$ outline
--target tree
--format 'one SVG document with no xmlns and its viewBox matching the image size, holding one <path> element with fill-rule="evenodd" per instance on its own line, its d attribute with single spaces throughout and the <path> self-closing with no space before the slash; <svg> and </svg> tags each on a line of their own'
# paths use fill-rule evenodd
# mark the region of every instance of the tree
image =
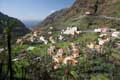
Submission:
<svg viewBox="0 0 120 80">
<path fill-rule="evenodd" d="M 10 78 L 10 80 L 13 80 L 13 76 L 12 63 L 12 57 L 11 50 L 12 52 L 11 47 L 11 36 L 12 28 L 17 25 L 16 22 L 17 21 L 7 16 L 7 18 L 0 20 L 0 24 L 3 26 L 4 30 L 5 31 L 3 31 L 6 37 L 7 42 L 8 56 L 8 66 Z"/>
</svg>

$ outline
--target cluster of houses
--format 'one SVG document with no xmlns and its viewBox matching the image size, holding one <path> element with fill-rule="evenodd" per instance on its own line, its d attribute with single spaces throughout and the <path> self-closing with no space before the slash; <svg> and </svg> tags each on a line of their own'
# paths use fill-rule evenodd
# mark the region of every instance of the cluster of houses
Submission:
<svg viewBox="0 0 120 80">
<path fill-rule="evenodd" d="M 102 46 L 105 44 L 110 42 L 111 41 L 115 40 L 116 39 L 120 39 L 120 32 L 115 29 L 105 28 L 100 28 L 102 29 L 98 29 L 97 32 L 95 29 L 95 32 L 101 33 L 99 34 L 98 43 L 101 47 Z"/>
<path fill-rule="evenodd" d="M 49 56 L 50 54 L 53 58 L 54 64 L 55 62 L 54 67 L 54 69 L 58 69 L 59 68 L 61 64 L 70 64 L 74 65 L 78 64 L 77 58 L 78 58 L 80 54 L 79 45 L 74 44 L 76 43 L 71 43 L 71 50 L 70 48 L 67 55 L 68 56 L 64 55 L 64 51 L 66 51 L 62 48 L 57 49 L 55 45 L 50 46 L 50 48 L 48 50 Z M 97 41 L 92 42 L 86 45 L 89 49 L 96 51 L 100 53 L 104 45 L 105 45 L 116 39 L 120 40 L 120 32 L 115 29 L 105 28 L 99 28 L 101 29 L 96 29 L 93 31 L 99 34 L 98 36 L 99 36 Z M 68 34 L 74 36 L 75 35 L 70 33 L 70 34 L 69 33 L 69 30 L 73 29 L 71 28 L 72 29 L 68 28 L 67 29 L 66 31 L 64 30 L 65 33 L 62 34 L 67 34 L 68 36 Z M 120 41 L 114 43 L 117 44 L 117 48 L 118 46 L 120 50 Z M 82 32 L 83 31 L 79 32 L 82 33 Z M 75 32 L 77 29 L 74 31 Z"/>
<path fill-rule="evenodd" d="M 59 41 L 63 41 L 67 40 L 66 41 L 71 39 L 72 37 L 73 39 L 78 37 L 79 36 L 81 35 L 79 34 L 86 32 L 84 31 L 79 30 L 77 27 L 68 27 L 65 29 L 61 30 L 57 36 L 58 37 L 53 36 L 53 30 L 52 32 L 53 27 L 50 27 L 49 32 L 47 34 L 43 35 L 42 35 L 38 32 L 37 31 L 32 33 L 33 34 L 29 34 L 24 37 L 20 39 L 18 39 L 16 43 L 18 44 L 31 43 L 38 43 L 45 44 L 45 45 L 49 43 L 55 44 L 59 42 Z M 100 52 L 102 47 L 103 46 L 108 43 L 109 43 L 113 40 L 118 39 L 120 39 L 120 32 L 115 29 L 109 28 L 100 28 L 92 30 L 93 33 L 97 33 L 99 36 L 97 41 L 89 43 L 88 45 L 87 43 L 87 47 L 91 49 L 96 50 Z M 115 43 L 117 47 L 120 47 L 120 42 L 117 42 Z"/>
<path fill-rule="evenodd" d="M 57 38 L 53 36 L 52 37 L 52 33 L 54 32 L 50 31 L 45 35 L 42 35 L 38 32 L 33 32 L 32 34 L 26 35 L 28 36 L 17 40 L 17 44 L 21 43 L 23 38 L 25 40 L 26 40 L 31 43 L 34 43 L 39 42 L 46 45 L 46 44 L 50 43 L 54 43 L 48 48 L 48 54 L 53 57 L 52 58 L 54 62 L 54 64 L 53 68 L 56 69 L 60 68 L 60 65 L 65 64 L 69 64 L 74 65 L 78 64 L 78 62 L 77 58 L 79 57 L 80 53 L 80 45 L 76 45 L 76 43 L 70 43 L 70 48 L 69 45 L 67 49 L 65 47 L 64 49 L 60 47 L 55 46 L 55 43 L 56 45 L 59 41 L 63 41 L 67 38 L 65 37 L 68 36 L 68 38 L 75 38 L 76 36 L 80 36 L 80 34 L 86 32 L 80 30 L 76 27 L 68 27 L 65 29 L 61 30 L 57 36 Z M 119 41 L 115 42 L 116 48 L 120 49 L 120 32 L 118 30 L 109 28 L 100 28 L 92 30 L 94 34 L 95 33 L 98 34 L 98 38 L 97 40 L 86 45 L 86 48 L 90 48 L 88 49 L 96 51 L 98 52 L 102 52 L 101 51 L 104 45 L 108 44 L 109 43 L 114 40 L 119 39 L 117 40 Z M 27 51 L 33 50 L 36 47 L 31 47 L 31 46 L 27 48 Z M 13 61 L 17 61 L 18 58 L 14 59 L 13 60 Z M 36 57 L 38 58 L 35 58 L 35 60 L 38 59 L 40 59 L 40 57 Z M 54 27 L 50 27 L 50 30 L 54 29 L 52 28 Z M 87 31 L 89 31 L 88 29 Z M 67 50 L 67 54 L 66 53 Z"/>
<path fill-rule="evenodd" d="M 112 41 L 116 39 L 120 40 L 120 32 L 115 29 L 105 28 L 98 28 L 100 29 L 95 29 L 94 32 L 99 33 L 99 36 L 97 41 L 89 43 L 87 46 L 89 48 L 93 50 L 95 50 L 99 52 L 100 52 L 103 46 L 107 44 L 112 42 Z M 116 42 L 115 43 L 115 44 L 117 48 L 120 48 L 120 41 Z"/>
<path fill-rule="evenodd" d="M 74 38 L 79 36 L 80 34 L 85 32 L 86 31 L 82 31 L 77 28 L 79 27 L 68 27 L 65 29 L 61 30 L 57 36 L 53 36 L 52 33 L 53 35 L 53 31 L 46 32 L 48 33 L 46 34 L 45 32 L 45 35 L 41 35 L 40 32 L 35 31 L 35 32 L 32 33 L 27 35 L 25 37 L 21 37 L 23 38 L 17 40 L 16 42 L 17 44 L 32 43 L 41 43 L 45 44 L 52 43 L 54 44 L 60 41 L 70 40 L 68 39 L 73 38 Z M 120 32 L 115 29 L 107 28 L 97 28 L 99 29 L 94 29 L 93 32 L 97 33 L 101 33 L 100 36 L 101 37 L 110 35 L 111 37 L 116 38 L 120 38 Z M 103 45 L 104 43 L 109 42 L 110 38 L 104 39 L 104 40 L 100 38 L 99 41 L 99 45 Z M 50 27 L 50 30 L 54 29 L 52 28 L 54 27 Z"/>
<path fill-rule="evenodd" d="M 64 28 L 61 32 L 61 34 L 72 35 L 73 36 L 78 35 L 83 31 L 81 31 L 76 27 L 67 27 L 64 31 Z"/>
<path fill-rule="evenodd" d="M 32 43 L 41 43 L 46 44 L 50 43 L 54 44 L 60 41 L 64 41 L 68 39 L 67 38 L 66 36 L 71 36 L 68 38 L 72 37 L 73 38 L 81 33 L 80 29 L 79 31 L 77 27 L 68 27 L 65 29 L 61 30 L 61 31 L 57 37 L 56 37 L 52 35 L 54 33 L 51 31 L 47 32 L 47 35 L 45 32 L 45 35 L 41 35 L 41 33 L 36 31 L 30 34 L 26 35 L 26 36 L 19 39 L 18 38 L 16 42 L 17 44 Z M 50 27 L 50 30 L 54 29 L 52 28 L 54 27 Z"/>
</svg>

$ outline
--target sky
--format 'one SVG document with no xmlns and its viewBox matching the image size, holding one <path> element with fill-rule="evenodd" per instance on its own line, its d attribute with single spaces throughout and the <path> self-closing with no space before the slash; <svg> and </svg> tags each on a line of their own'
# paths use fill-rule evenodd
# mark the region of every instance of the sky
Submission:
<svg viewBox="0 0 120 80">
<path fill-rule="evenodd" d="M 57 10 L 59 10 L 63 8 L 70 7 L 73 3 L 75 0 L 0 0 L 0 11 L 4 13 L 5 14 L 9 15 L 9 16 L 17 18 L 21 20 L 42 20 L 49 15 Z"/>
</svg>

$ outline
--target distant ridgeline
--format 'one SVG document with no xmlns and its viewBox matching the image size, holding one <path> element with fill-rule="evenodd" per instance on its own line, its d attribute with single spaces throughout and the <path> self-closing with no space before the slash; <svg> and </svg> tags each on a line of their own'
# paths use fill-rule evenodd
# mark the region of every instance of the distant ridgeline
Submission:
<svg viewBox="0 0 120 80">
<path fill-rule="evenodd" d="M 15 24 L 17 24 L 17 26 L 11 26 L 14 28 L 10 28 L 13 30 L 11 30 L 14 37 L 18 37 L 23 36 L 31 31 L 27 28 L 26 27 L 21 21 L 15 18 L 11 17 L 8 16 L 3 14 L 3 13 L 0 12 L 0 21 L 5 20 L 3 21 L 7 21 L 7 19 L 11 20 L 15 20 Z M 4 27 L 1 23 L 0 26 L 0 34 L 2 35 L 4 30 L 5 26 Z"/>
<path fill-rule="evenodd" d="M 100 27 L 104 27 L 119 28 L 120 30 L 120 20 L 114 18 L 120 18 L 120 0 L 76 0 L 72 6 L 68 8 L 63 9 L 55 12 L 50 15 L 42 22 L 36 27 L 39 28 L 35 30 L 37 30 L 42 27 L 42 28 L 46 28 L 51 27 L 51 26 L 59 29 L 60 28 L 68 27 L 72 26 L 76 26 L 80 28 L 81 29 L 92 29 Z M 105 16 L 105 18 L 95 17 L 93 16 Z M 86 17 L 80 17 L 85 15 L 88 14 L 90 15 Z M 109 17 L 114 17 L 113 19 L 109 19 Z"/>
</svg>

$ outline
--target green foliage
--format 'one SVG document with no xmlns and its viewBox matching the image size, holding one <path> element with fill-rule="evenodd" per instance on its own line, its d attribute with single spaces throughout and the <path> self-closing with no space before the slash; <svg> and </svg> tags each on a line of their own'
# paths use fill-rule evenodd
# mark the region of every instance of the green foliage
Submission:
<svg viewBox="0 0 120 80">
<path fill-rule="evenodd" d="M 98 74 L 90 77 L 92 78 L 89 80 L 111 80 L 104 74 Z"/>
</svg>

